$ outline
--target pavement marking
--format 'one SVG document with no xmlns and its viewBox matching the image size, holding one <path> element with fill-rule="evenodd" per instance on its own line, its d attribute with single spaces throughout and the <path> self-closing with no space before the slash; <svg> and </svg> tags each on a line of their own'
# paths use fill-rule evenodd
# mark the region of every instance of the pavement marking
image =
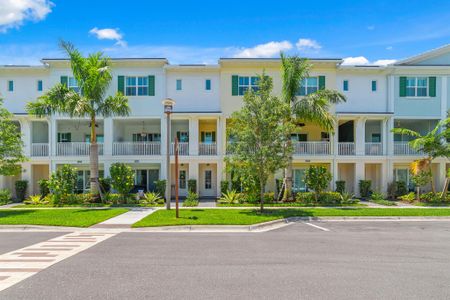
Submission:
<svg viewBox="0 0 450 300">
<path fill-rule="evenodd" d="M 302 223 L 313 227 L 319 229 L 323 231 L 327 231 L 326 232 L 331 231 L 328 229 L 323 227 L 307 222 L 302 222 Z"/>
<path fill-rule="evenodd" d="M 12 286 L 27 278 L 32 276 L 54 264 L 81 252 L 116 235 L 118 232 L 103 233 L 95 232 L 85 233 L 87 232 L 74 232 L 19 249 L 0 255 L 0 260 L 1 264 L 0 271 L 0 291 Z"/>
</svg>

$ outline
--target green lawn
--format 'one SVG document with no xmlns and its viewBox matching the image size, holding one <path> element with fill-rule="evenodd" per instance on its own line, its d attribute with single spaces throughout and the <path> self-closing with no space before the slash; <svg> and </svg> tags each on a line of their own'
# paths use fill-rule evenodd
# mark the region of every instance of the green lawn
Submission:
<svg viewBox="0 0 450 300">
<path fill-rule="evenodd" d="M 290 209 L 267 209 L 264 214 L 260 214 L 257 210 L 249 209 L 184 209 L 180 210 L 180 219 L 175 219 L 175 210 L 159 210 L 141 220 L 133 225 L 133 227 L 169 226 L 182 225 L 249 225 L 283 218 L 296 216 L 303 217 L 361 216 L 450 216 L 450 209 L 416 208 L 358 208 L 324 208 Z"/>
<path fill-rule="evenodd" d="M 119 209 L 34 209 L 4 209 L 0 210 L 0 225 L 43 225 L 60 226 L 83 227 L 88 227 L 123 213 L 127 211 L 127 209 L 117 208 Z"/>
<path fill-rule="evenodd" d="M 19 204 L 12 207 L 15 208 L 31 208 L 29 209 L 36 208 L 67 208 L 65 207 L 74 208 L 79 208 L 100 207 L 106 207 L 104 208 L 111 207 L 162 207 L 165 205 L 163 204 L 148 205 L 138 204 L 113 204 L 95 203 L 92 203 L 88 204 L 66 204 L 59 206 L 55 206 L 52 204 Z"/>
<path fill-rule="evenodd" d="M 280 202 L 278 203 L 265 203 L 264 206 L 267 207 L 311 207 L 314 205 L 308 205 L 303 203 L 295 202 Z M 245 203 L 233 204 L 217 203 L 218 208 L 219 207 L 259 207 L 259 203 Z M 335 205 L 332 206 L 353 207 L 365 207 L 368 205 L 361 203 L 354 203 L 356 204 Z M 327 207 L 325 206 L 317 205 L 317 207 Z"/>
</svg>

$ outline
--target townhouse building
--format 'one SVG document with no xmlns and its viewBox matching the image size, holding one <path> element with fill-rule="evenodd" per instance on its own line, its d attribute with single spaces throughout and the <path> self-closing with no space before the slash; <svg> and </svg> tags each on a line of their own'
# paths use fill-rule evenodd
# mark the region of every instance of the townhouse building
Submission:
<svg viewBox="0 0 450 300">
<path fill-rule="evenodd" d="M 113 79 L 107 93 L 113 94 L 119 91 L 128 97 L 131 109 L 130 117 L 99 118 L 97 139 L 100 144 L 100 176 L 108 176 L 111 163 L 126 162 L 135 170 L 135 184 L 147 190 L 154 190 L 154 180 L 167 178 L 165 154 L 169 151 L 173 154 L 175 136 L 179 141 L 180 170 L 174 175 L 174 157 L 171 156 L 171 182 L 179 181 L 180 195 L 187 195 L 187 180 L 196 178 L 198 192 L 201 197 L 220 197 L 220 182 L 230 178 L 225 171 L 224 159 L 227 145 L 226 128 L 231 125 L 231 114 L 242 106 L 243 93 L 256 85 L 256 75 L 264 71 L 274 79 L 274 94 L 281 94 L 280 59 L 257 59 L 221 58 L 216 65 L 172 65 L 165 58 L 112 58 Z M 306 189 L 303 179 L 305 170 L 311 165 L 325 165 L 334 176 L 330 188 L 335 189 L 335 180 L 344 180 L 348 191 L 358 194 L 358 181 L 364 179 L 371 180 L 373 189 L 385 193 L 389 183 L 396 179 L 410 184 L 409 163 L 424 156 L 412 150 L 408 144 L 408 137 L 393 134 L 390 129 L 398 127 L 413 129 L 425 134 L 446 116 L 450 103 L 450 44 L 386 66 L 344 66 L 340 58 L 310 59 L 312 66 L 309 76 L 299 88 L 299 97 L 323 88 L 340 90 L 347 98 L 347 102 L 335 105 L 331 109 L 336 118 L 335 132 L 326 132 L 313 123 L 298 123 L 292 135 L 294 150 L 294 188 L 300 191 Z M 65 59 L 43 59 L 41 66 L 17 66 L 9 65 L 0 67 L 0 97 L 4 99 L 4 106 L 12 112 L 23 137 L 25 153 L 30 159 L 22 164 L 22 173 L 16 177 L 0 177 L 0 187 L 14 190 L 14 182 L 19 179 L 29 180 L 29 194 L 39 193 L 37 182 L 64 164 L 75 165 L 78 170 L 78 188 L 80 192 L 89 189 L 89 121 L 84 119 L 72 119 L 61 114 L 46 118 L 38 118 L 27 115 L 25 108 L 26 102 L 33 101 L 58 82 L 77 90 L 77 83 L 71 73 L 69 61 Z M 166 149 L 167 124 L 161 100 L 171 98 L 176 101 L 171 119 L 170 149 Z M 444 158 L 435 160 L 432 166 L 437 187 L 441 189 L 449 164 Z M 275 190 L 275 180 L 282 177 L 280 173 L 274 175 L 267 186 L 267 190 Z"/>
</svg>

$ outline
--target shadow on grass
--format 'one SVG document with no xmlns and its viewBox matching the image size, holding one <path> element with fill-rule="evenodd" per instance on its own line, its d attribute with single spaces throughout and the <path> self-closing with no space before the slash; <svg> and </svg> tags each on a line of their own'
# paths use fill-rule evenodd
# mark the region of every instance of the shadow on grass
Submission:
<svg viewBox="0 0 450 300">
<path fill-rule="evenodd" d="M 0 211 L 0 218 L 5 217 L 20 216 L 27 215 L 33 213 L 34 213 L 38 210 L 33 210 L 29 209 L 31 210 L 4 210 Z"/>
</svg>

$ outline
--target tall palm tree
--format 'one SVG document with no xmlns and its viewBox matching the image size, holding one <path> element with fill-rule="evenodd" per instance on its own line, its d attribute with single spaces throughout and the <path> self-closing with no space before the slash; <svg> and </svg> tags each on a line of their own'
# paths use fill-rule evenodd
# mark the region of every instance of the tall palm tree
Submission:
<svg viewBox="0 0 450 300">
<path fill-rule="evenodd" d="M 335 117 L 329 111 L 330 105 L 346 101 L 345 96 L 335 90 L 321 89 L 314 93 L 309 94 L 305 96 L 299 96 L 298 91 L 303 80 L 308 77 L 311 66 L 307 59 L 295 55 L 289 57 L 281 52 L 282 78 L 282 95 L 284 100 L 289 104 L 290 110 L 284 121 L 289 123 L 310 122 L 318 125 L 330 133 L 334 133 Z M 284 171 L 284 191 L 283 200 L 289 200 L 292 196 L 292 154 Z M 291 148 L 292 144 L 289 137 L 286 147 L 286 151 Z"/>
<path fill-rule="evenodd" d="M 68 88 L 66 84 L 57 84 L 34 102 L 27 103 L 27 113 L 41 117 L 46 116 L 50 116 L 56 113 L 66 114 L 73 118 L 88 118 L 90 129 L 90 190 L 92 194 L 98 195 L 99 191 L 98 171 L 99 165 L 99 153 L 96 135 L 97 117 L 125 116 L 129 115 L 130 111 L 127 98 L 119 92 L 113 96 L 107 96 L 106 93 L 112 79 L 110 67 L 110 60 L 100 52 L 94 53 L 85 57 L 69 42 L 61 41 L 60 46 L 66 53 L 70 59 L 70 63 L 73 75 L 77 82 L 79 90 L 78 92 Z"/>
<path fill-rule="evenodd" d="M 416 161 L 411 164 L 411 172 L 416 175 L 422 172 L 431 172 L 431 164 L 433 160 L 439 157 L 450 158 L 450 145 L 448 141 L 450 138 L 450 118 L 445 119 L 440 121 L 432 130 L 425 134 L 422 134 L 416 131 L 405 128 L 395 128 L 391 130 L 394 134 L 406 135 L 412 138 L 408 143 L 411 147 L 418 152 L 423 152 L 427 157 Z M 444 187 L 443 198 L 445 198 L 447 191 L 448 182 L 447 178 Z M 432 191 L 435 192 L 434 181 L 431 179 L 432 187 Z"/>
</svg>

